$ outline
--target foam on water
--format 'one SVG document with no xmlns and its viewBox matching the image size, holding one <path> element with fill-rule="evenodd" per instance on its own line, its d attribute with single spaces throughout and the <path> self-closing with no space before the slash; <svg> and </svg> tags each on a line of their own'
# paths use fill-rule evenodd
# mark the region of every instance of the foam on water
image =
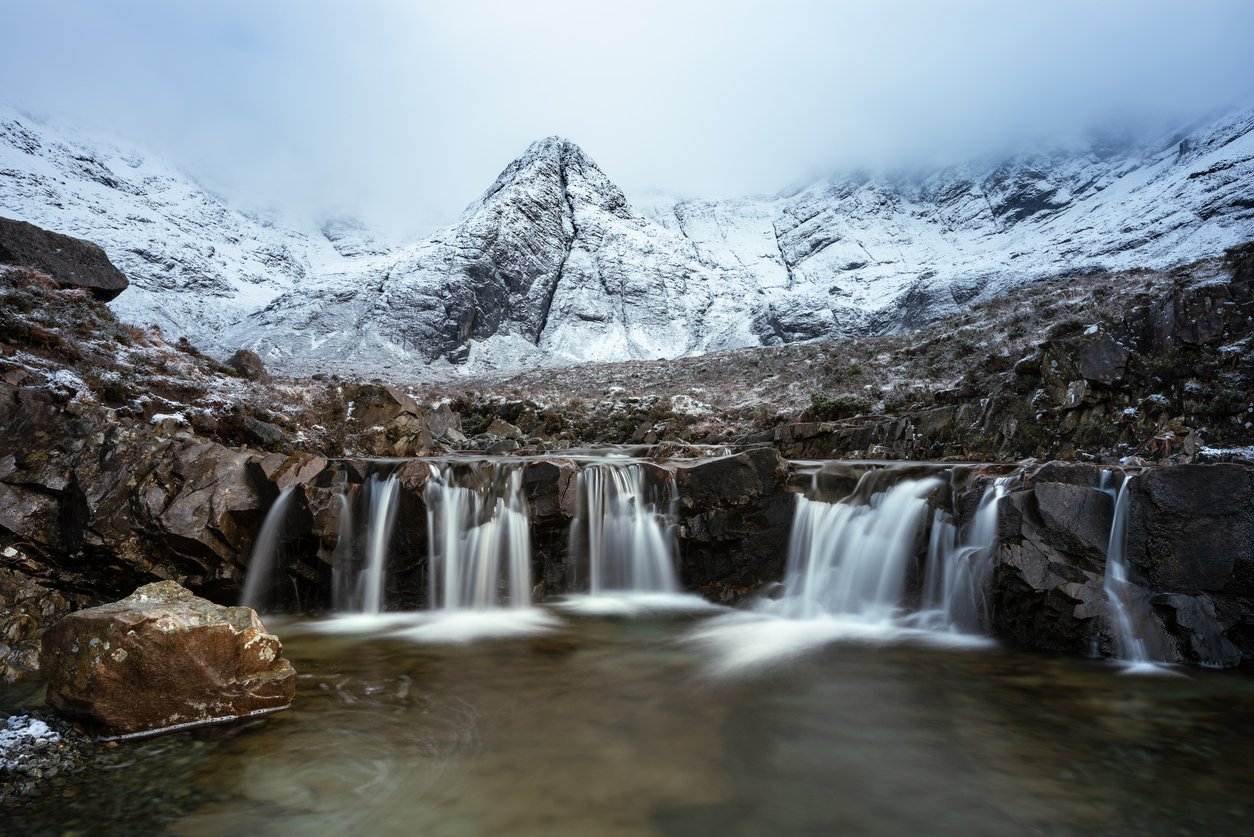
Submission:
<svg viewBox="0 0 1254 837">
<path fill-rule="evenodd" d="M 666 593 L 623 593 L 580 596 L 570 596 L 555 604 L 558 609 L 574 614 L 586 616 L 629 617 L 657 614 L 698 614 L 724 611 L 723 607 L 694 594 Z"/>
<path fill-rule="evenodd" d="M 459 644 L 488 639 L 499 639 L 539 635 L 549 633 L 562 626 L 562 621 L 546 610 L 533 608 L 512 608 L 448 610 L 419 614 L 415 625 L 387 633 L 388 637 L 433 644 Z"/>
</svg>

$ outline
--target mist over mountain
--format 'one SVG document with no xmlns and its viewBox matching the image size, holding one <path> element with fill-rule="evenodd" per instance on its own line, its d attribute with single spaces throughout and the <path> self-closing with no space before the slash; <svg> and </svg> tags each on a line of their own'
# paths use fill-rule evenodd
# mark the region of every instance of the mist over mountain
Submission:
<svg viewBox="0 0 1254 837">
<path fill-rule="evenodd" d="M 426 239 L 393 245 L 350 217 L 310 225 L 247 214 L 203 188 L 170 162 L 88 135 L 55 130 L 11 109 L 0 115 L 0 213 L 99 242 L 134 285 L 112 305 L 127 319 L 158 324 L 218 354 L 251 347 L 279 370 L 429 375 L 594 361 L 683 356 L 724 348 L 910 329 L 1048 274 L 1160 267 L 1204 257 L 1254 237 L 1254 110 L 1243 109 L 1185 131 L 1136 142 L 1105 142 L 892 176 L 835 176 L 770 196 L 720 200 L 671 200 L 654 195 L 645 211 L 634 208 L 610 176 L 576 143 L 554 135 L 529 146 L 455 222 Z"/>
</svg>

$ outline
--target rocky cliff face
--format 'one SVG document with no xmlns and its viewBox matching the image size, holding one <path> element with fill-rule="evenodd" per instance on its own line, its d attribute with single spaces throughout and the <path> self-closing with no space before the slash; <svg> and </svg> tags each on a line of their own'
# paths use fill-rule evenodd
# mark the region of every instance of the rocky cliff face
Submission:
<svg viewBox="0 0 1254 837">
<path fill-rule="evenodd" d="M 11 111 L 0 112 L 0 212 L 99 242 L 134 285 L 115 305 L 131 320 L 157 322 L 224 356 L 245 345 L 281 371 L 354 371 L 398 377 L 419 369 L 448 372 L 454 363 L 485 371 L 594 360 L 673 357 L 722 348 L 911 329 L 1049 274 L 1164 266 L 1213 255 L 1254 236 L 1254 112 L 1245 111 L 1149 144 L 1093 146 L 906 176 L 837 178 L 785 195 L 724 201 L 661 202 L 642 214 L 578 146 L 557 137 L 534 143 L 451 227 L 392 253 L 351 221 L 333 221 L 314 231 L 291 230 L 238 213 L 177 170 L 137 151 L 49 129 Z"/>
</svg>

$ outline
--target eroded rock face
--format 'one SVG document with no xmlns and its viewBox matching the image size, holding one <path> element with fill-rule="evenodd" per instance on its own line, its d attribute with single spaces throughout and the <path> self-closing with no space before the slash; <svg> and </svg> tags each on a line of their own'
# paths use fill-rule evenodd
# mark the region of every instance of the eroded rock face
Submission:
<svg viewBox="0 0 1254 837">
<path fill-rule="evenodd" d="M 42 670 L 48 681 L 47 701 L 60 712 L 84 722 L 111 738 L 227 721 L 288 708 L 295 693 L 295 672 L 276 637 L 268 633 L 253 610 L 241 607 L 223 607 L 197 597 L 177 583 L 165 581 L 143 586 L 122 601 L 70 614 L 43 633 L 41 652 Z"/>
</svg>

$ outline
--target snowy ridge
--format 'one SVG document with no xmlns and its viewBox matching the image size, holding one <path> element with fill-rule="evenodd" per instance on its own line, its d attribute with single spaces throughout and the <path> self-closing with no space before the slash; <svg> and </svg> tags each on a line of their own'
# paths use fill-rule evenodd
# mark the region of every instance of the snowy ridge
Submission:
<svg viewBox="0 0 1254 837">
<path fill-rule="evenodd" d="M 620 189 L 570 141 L 553 136 L 532 144 L 453 225 L 422 241 L 392 250 L 351 219 L 332 220 L 318 229 L 288 228 L 239 213 L 172 166 L 140 151 L 42 126 L 15 111 L 0 109 L 0 213 L 98 242 L 134 284 L 112 304 L 128 320 L 155 323 L 219 354 L 254 347 L 273 368 L 292 372 L 347 371 L 368 374 L 439 374 L 631 358 L 673 357 L 722 348 L 911 328 L 1040 276 L 1090 269 L 1156 268 L 1213 255 L 1254 236 L 1254 109 L 1243 110 L 1147 147 L 1100 145 L 956 167 L 920 175 L 835 177 L 789 194 L 720 201 L 651 201 L 647 213 L 633 209 Z"/>
</svg>

